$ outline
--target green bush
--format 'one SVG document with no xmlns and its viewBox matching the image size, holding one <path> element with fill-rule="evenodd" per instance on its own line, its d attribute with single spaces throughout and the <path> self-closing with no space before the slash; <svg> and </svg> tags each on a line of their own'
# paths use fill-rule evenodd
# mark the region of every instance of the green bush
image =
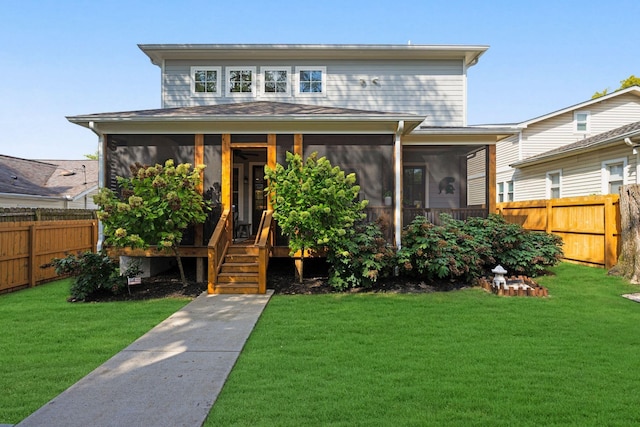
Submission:
<svg viewBox="0 0 640 427">
<path fill-rule="evenodd" d="M 359 223 L 354 228 L 354 234 L 338 241 L 328 249 L 327 260 L 330 266 L 328 284 L 334 288 L 340 290 L 359 287 L 368 288 L 372 287 L 379 278 L 388 276 L 392 272 L 395 254 L 391 245 L 386 242 L 378 223 Z"/>
<path fill-rule="evenodd" d="M 132 277 L 139 273 L 139 266 L 133 262 L 122 276 L 120 275 L 119 268 L 119 263 L 102 252 L 97 253 L 91 252 L 84 252 L 77 255 L 68 254 L 63 258 L 54 258 L 51 263 L 55 268 L 56 274 L 67 274 L 75 277 L 70 289 L 71 299 L 77 301 L 84 301 L 94 293 L 101 291 L 106 290 L 115 294 L 121 293 L 127 286 L 127 277 Z"/>
<path fill-rule="evenodd" d="M 562 240 L 557 236 L 545 233 L 528 231 L 516 224 L 509 224 L 501 216 L 492 215 L 487 218 L 471 218 L 466 221 L 455 220 L 449 215 L 443 213 L 440 217 L 442 225 L 435 226 L 423 217 L 418 217 L 403 231 L 402 246 L 397 255 L 397 261 L 402 273 L 431 280 L 438 279 L 456 279 L 468 282 L 487 273 L 498 264 L 502 265 L 510 274 L 519 275 L 537 276 L 547 268 L 558 263 L 562 255 Z"/>
<path fill-rule="evenodd" d="M 441 215 L 442 225 L 435 225 L 431 223 L 423 216 L 419 216 L 403 231 L 402 240 L 402 247 L 397 254 L 397 262 L 401 272 L 407 275 L 431 280 L 444 279 L 458 279 L 468 282 L 482 274 L 485 259 L 488 255 L 489 247 L 482 239 L 477 239 L 463 228 L 463 222 L 452 219 L 449 215 Z"/>
<path fill-rule="evenodd" d="M 467 233 L 474 235 L 478 239 L 484 240 L 491 248 L 489 256 L 484 259 L 486 269 L 490 269 L 500 263 L 511 275 L 525 275 L 534 277 L 542 273 L 549 267 L 557 264 L 562 256 L 562 239 L 558 236 L 551 234 L 526 230 L 519 225 L 508 223 L 502 216 L 493 214 L 486 218 L 471 218 L 465 221 L 463 228 Z"/>
</svg>

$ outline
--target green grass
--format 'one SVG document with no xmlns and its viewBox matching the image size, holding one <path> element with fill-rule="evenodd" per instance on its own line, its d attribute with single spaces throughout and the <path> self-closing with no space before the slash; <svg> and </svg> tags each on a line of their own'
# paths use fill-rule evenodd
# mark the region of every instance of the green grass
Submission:
<svg viewBox="0 0 640 427">
<path fill-rule="evenodd" d="M 529 425 L 624 426 L 640 424 L 640 408 L 637 400 L 640 387 L 640 305 L 619 296 L 640 289 L 608 275 L 602 270 L 564 263 L 553 270 L 557 276 L 540 278 L 539 282 L 550 289 L 550 298 L 500 297 L 475 289 L 444 293 L 414 295 L 370 294 L 299 296 L 273 296 L 229 378 L 205 425 L 275 426 L 326 425 L 335 426 L 448 426 L 525 426 Z"/>
<path fill-rule="evenodd" d="M 17 423 L 91 371 L 187 303 L 188 299 L 167 299 L 131 302 L 97 303 L 66 303 L 70 285 L 69 280 L 63 280 L 9 294 L 0 295 L 0 323 L 2 330 L 0 341 L 0 417 L 0 423 Z"/>
</svg>

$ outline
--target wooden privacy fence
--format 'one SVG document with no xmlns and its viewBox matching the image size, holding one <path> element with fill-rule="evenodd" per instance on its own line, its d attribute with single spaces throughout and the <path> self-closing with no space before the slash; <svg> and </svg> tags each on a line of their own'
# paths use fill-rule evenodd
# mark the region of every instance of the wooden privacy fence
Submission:
<svg viewBox="0 0 640 427">
<path fill-rule="evenodd" d="M 0 222 L 0 293 L 37 284 L 57 278 L 53 267 L 41 267 L 50 263 L 52 258 L 62 258 L 68 253 L 74 253 L 88 251 L 95 251 L 98 237 L 98 222 L 95 218 L 88 220 L 36 221 Z"/>
<path fill-rule="evenodd" d="M 621 244 L 620 233 L 621 229 L 620 222 L 619 195 L 605 195 L 541 200 L 499 203 L 496 207 L 497 212 L 509 222 L 522 225 L 525 229 L 552 233 L 561 237 L 564 243 L 564 259 L 601 267 L 608 269 L 614 266 L 617 262 Z"/>
</svg>

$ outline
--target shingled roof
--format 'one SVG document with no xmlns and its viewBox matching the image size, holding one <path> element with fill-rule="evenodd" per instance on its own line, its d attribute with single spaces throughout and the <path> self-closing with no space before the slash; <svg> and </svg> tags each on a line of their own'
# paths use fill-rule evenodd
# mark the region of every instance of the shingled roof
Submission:
<svg viewBox="0 0 640 427">
<path fill-rule="evenodd" d="M 69 197 L 73 199 L 98 185 L 98 162 L 94 160 L 35 160 L 19 158 L 4 155 L 0 155 L 0 193 L 59 198 Z"/>
<path fill-rule="evenodd" d="M 578 152 L 592 150 L 608 144 L 622 141 L 627 138 L 640 136 L 640 121 L 621 126 L 617 128 L 567 145 L 533 156 L 521 161 L 513 163 L 511 166 L 516 167 L 526 166 L 557 158 L 568 156 Z"/>
</svg>

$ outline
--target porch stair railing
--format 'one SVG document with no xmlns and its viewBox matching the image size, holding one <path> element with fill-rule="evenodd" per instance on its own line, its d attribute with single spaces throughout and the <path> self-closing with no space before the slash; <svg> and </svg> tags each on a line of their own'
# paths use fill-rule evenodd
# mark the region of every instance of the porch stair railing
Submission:
<svg viewBox="0 0 640 427">
<path fill-rule="evenodd" d="M 255 240 L 238 243 L 233 243 L 232 238 L 233 234 L 227 212 L 227 217 L 223 214 L 213 234 L 209 244 L 209 283 L 208 292 L 214 294 L 225 293 L 229 294 L 266 293 L 267 270 L 270 257 L 272 252 L 274 232 L 273 220 L 271 211 L 264 211 L 261 220 Z"/>
</svg>

